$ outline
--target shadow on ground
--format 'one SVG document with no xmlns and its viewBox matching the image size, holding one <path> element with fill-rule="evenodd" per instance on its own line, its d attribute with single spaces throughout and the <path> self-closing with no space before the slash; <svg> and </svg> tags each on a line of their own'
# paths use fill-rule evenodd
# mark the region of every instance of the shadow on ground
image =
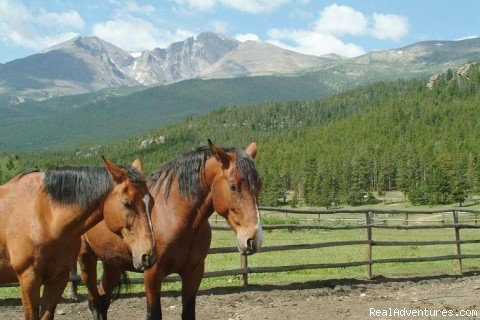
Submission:
<svg viewBox="0 0 480 320">
<path fill-rule="evenodd" d="M 391 277 L 377 276 L 370 280 L 365 280 L 353 278 L 341 279 L 331 279 L 305 282 L 301 283 L 295 283 L 275 285 L 259 285 L 251 284 L 247 286 L 223 287 L 213 288 L 199 291 L 199 295 L 219 295 L 232 294 L 246 292 L 264 292 L 276 290 L 296 290 L 309 289 L 328 288 L 333 289 L 337 286 L 351 286 L 371 284 L 400 283 L 406 283 L 411 282 L 416 283 L 424 281 L 456 279 L 462 278 L 462 276 L 456 275 L 441 274 L 441 275 L 420 276 L 410 277 Z M 0 299 L 0 307 L 5 306 L 21 306 L 21 298 L 8 298 L 6 299 Z M 119 299 L 145 296 L 145 292 L 128 292 L 128 290 L 119 294 Z M 180 292 L 176 291 L 165 291 L 161 293 L 163 297 L 176 297 L 180 296 Z M 464 272 L 463 278 L 476 276 L 480 272 L 476 271 Z M 79 295 L 77 302 L 81 302 L 86 301 L 86 295 Z M 72 299 L 63 299 L 64 302 L 72 302 Z"/>
</svg>

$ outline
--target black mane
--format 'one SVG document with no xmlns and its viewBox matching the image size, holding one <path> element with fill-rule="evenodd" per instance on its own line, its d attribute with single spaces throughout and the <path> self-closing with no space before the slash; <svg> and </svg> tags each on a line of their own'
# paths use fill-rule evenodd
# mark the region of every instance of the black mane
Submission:
<svg viewBox="0 0 480 320">
<path fill-rule="evenodd" d="M 159 192 L 161 187 L 165 184 L 165 198 L 168 198 L 170 192 L 173 179 L 177 178 L 181 195 L 186 197 L 195 202 L 203 201 L 205 195 L 204 184 L 204 172 L 206 160 L 213 156 L 209 147 L 204 146 L 192 151 L 184 153 L 165 163 L 149 176 L 149 184 L 150 188 L 156 185 L 155 195 Z M 260 185 L 260 180 L 252 158 L 243 150 L 236 148 L 222 148 L 225 152 L 236 154 L 236 168 L 238 172 L 242 177 L 251 191 L 255 190 Z"/>
<path fill-rule="evenodd" d="M 47 193 L 52 201 L 62 204 L 76 204 L 86 209 L 90 209 L 99 205 L 105 198 L 112 189 L 112 183 L 110 175 L 105 167 L 80 166 L 78 167 L 72 167 L 50 168 L 45 171 L 45 175 L 43 181 L 43 188 Z M 132 167 L 120 167 L 125 169 L 129 178 L 134 186 L 142 188 L 146 188 L 146 179 L 142 173 Z"/>
</svg>

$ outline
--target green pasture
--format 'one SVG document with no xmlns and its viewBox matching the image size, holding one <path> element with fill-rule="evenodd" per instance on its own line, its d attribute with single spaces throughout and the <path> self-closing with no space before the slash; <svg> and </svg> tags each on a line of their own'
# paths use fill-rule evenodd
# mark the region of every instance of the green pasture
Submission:
<svg viewBox="0 0 480 320">
<path fill-rule="evenodd" d="M 257 267 L 323 263 L 338 263 L 364 260 L 365 245 L 344 246 L 313 249 L 258 253 L 248 257 L 249 267 Z M 292 283 L 301 283 L 329 279 L 364 278 L 364 267 L 350 267 L 275 273 L 249 274 L 250 285 L 286 285 Z M 356 240 L 365 240 L 365 229 L 355 229 L 353 230 L 312 230 L 290 231 L 286 230 L 264 231 L 264 246 Z M 437 261 L 439 262 L 391 263 L 373 265 L 373 276 L 400 277 L 428 276 L 446 274 L 456 274 L 455 261 Z M 424 246 L 413 245 L 409 246 L 383 247 L 373 247 L 372 259 L 389 258 L 436 256 L 455 254 L 455 245 L 440 245 Z M 454 240 L 454 229 L 442 229 L 412 230 L 380 229 L 373 229 L 373 240 L 395 241 Z M 236 253 L 209 255 L 206 262 L 206 271 L 214 271 L 240 268 L 240 255 Z M 328 218 L 330 220 L 308 221 L 309 224 L 316 224 L 336 226 L 362 224 L 363 214 L 337 215 L 322 215 L 321 219 Z M 204 279 L 201 288 L 206 289 L 218 287 L 237 287 L 242 285 L 241 276 L 228 276 Z M 236 247 L 236 241 L 233 231 L 214 231 L 213 236 L 212 247 Z M 412 215 L 408 224 L 442 224 L 441 220 L 445 219 L 446 223 L 451 223 L 451 215 L 446 214 L 444 218 L 439 214 L 433 215 Z M 298 215 L 278 213 L 269 213 L 264 220 L 264 225 L 287 223 L 298 223 Z M 460 229 L 461 240 L 480 239 L 480 234 L 478 229 Z M 480 259 L 467 259 L 463 261 L 463 272 L 480 270 Z M 19 297 L 19 288 L 0 288 L 0 298 L 12 298 Z M 462 244 L 462 254 L 479 254 L 480 244 Z M 390 215 L 388 224 L 404 224 L 404 215 Z M 460 214 L 460 222 L 474 224 L 474 214 Z M 163 284 L 163 290 L 179 290 L 181 285 L 177 282 Z M 128 290 L 132 292 L 143 292 L 143 285 L 131 285 Z M 374 223 L 383 224 L 384 215 L 377 215 Z M 141 277 L 141 274 L 130 273 L 130 278 Z M 85 294 L 85 286 L 78 289 L 80 294 Z M 357 218 L 361 220 L 342 220 L 342 218 Z M 318 215 L 309 215 L 311 219 Z M 220 218 L 218 225 L 223 225 Z M 211 224 L 215 224 L 214 216 Z"/>
</svg>

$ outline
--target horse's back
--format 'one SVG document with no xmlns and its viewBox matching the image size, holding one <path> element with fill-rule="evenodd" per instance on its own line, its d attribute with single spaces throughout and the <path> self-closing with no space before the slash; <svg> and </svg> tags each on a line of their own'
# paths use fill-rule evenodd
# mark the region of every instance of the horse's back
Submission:
<svg viewBox="0 0 480 320">
<path fill-rule="evenodd" d="M 27 214 L 35 208 L 35 202 L 39 200 L 40 192 L 44 174 L 40 172 L 35 172 L 24 175 L 20 175 L 15 177 L 3 185 L 0 186 L 0 217 L 1 215 L 0 224 L 6 221 L 11 217 L 17 220 L 22 218 L 23 214 Z"/>
</svg>

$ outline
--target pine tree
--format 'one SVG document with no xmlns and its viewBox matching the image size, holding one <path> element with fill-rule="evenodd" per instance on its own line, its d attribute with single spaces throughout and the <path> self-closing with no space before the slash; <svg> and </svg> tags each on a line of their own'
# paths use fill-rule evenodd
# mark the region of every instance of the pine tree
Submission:
<svg viewBox="0 0 480 320">
<path fill-rule="evenodd" d="M 470 193 L 471 194 L 475 194 L 478 190 L 478 174 L 476 160 L 475 156 L 470 152 L 468 156 L 468 161 L 466 171 L 465 179 L 467 188 Z"/>
<path fill-rule="evenodd" d="M 365 173 L 364 168 L 365 170 L 364 161 L 354 162 L 352 166 L 352 173 L 350 183 L 350 189 L 347 194 L 347 203 L 350 205 L 357 205 L 361 204 L 364 200 L 367 193 L 364 187 L 366 183 L 365 180 Z"/>
<path fill-rule="evenodd" d="M 332 194 L 334 190 L 333 189 L 331 178 L 328 174 L 327 172 L 322 172 L 322 173 L 319 178 L 320 180 L 319 186 L 317 194 L 318 194 L 318 198 L 317 203 L 318 205 L 326 208 L 327 209 L 331 207 L 333 200 Z"/>
<path fill-rule="evenodd" d="M 306 162 L 304 174 L 305 174 L 305 181 L 303 187 L 303 194 L 306 205 L 315 205 L 317 200 L 317 191 L 316 193 L 318 183 L 317 168 L 317 160 L 314 158 L 309 158 Z"/>
<path fill-rule="evenodd" d="M 461 176 L 457 176 L 454 182 L 454 184 L 452 188 L 452 200 L 460 204 L 458 205 L 462 207 L 462 203 L 466 200 L 467 194 L 467 184 L 464 176 L 459 175 Z"/>
<path fill-rule="evenodd" d="M 430 199 L 429 203 L 434 204 L 447 204 L 452 202 L 453 173 L 452 160 L 450 154 L 446 153 L 442 153 L 438 155 L 436 160 L 433 164 L 432 171 L 429 178 L 429 187 Z"/>
<path fill-rule="evenodd" d="M 381 165 L 378 171 L 377 181 L 376 186 L 376 190 L 378 194 L 380 197 L 384 197 L 388 188 L 388 183 L 387 178 L 388 180 L 388 175 L 386 167 L 383 165 Z"/>
</svg>

